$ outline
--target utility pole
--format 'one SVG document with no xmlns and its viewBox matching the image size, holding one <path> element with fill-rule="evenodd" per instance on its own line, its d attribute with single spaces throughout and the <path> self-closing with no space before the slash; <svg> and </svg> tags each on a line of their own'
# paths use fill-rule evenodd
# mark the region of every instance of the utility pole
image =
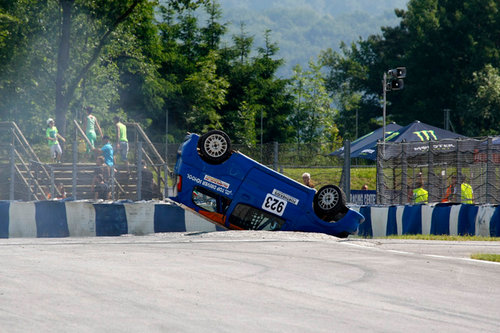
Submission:
<svg viewBox="0 0 500 333">
<path fill-rule="evenodd" d="M 445 109 L 443 110 L 444 114 L 444 129 L 449 131 L 450 119 L 450 109 Z"/>
</svg>

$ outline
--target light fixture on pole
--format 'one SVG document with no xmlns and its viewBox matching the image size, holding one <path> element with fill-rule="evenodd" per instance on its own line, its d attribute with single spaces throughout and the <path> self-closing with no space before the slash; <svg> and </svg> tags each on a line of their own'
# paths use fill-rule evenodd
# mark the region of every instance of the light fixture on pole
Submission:
<svg viewBox="0 0 500 333">
<path fill-rule="evenodd" d="M 383 155 L 385 155 L 385 146 L 386 124 L 386 95 L 387 91 L 400 90 L 404 88 L 404 82 L 403 80 L 406 76 L 406 67 L 398 67 L 395 69 L 391 69 L 384 73 L 383 78 L 383 135 L 382 139 L 383 147 Z M 390 80 L 388 83 L 388 76 Z"/>
</svg>

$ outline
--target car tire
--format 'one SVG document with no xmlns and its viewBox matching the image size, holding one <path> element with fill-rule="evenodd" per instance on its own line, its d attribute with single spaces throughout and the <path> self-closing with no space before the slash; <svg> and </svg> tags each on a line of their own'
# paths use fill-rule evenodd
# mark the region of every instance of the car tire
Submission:
<svg viewBox="0 0 500 333">
<path fill-rule="evenodd" d="M 313 204 L 314 210 L 317 216 L 322 219 L 326 221 L 331 221 L 337 214 L 346 212 L 346 198 L 345 194 L 338 186 L 334 185 L 326 185 L 321 188 L 316 193 L 313 200 Z"/>
<path fill-rule="evenodd" d="M 206 162 L 212 164 L 221 164 L 229 158 L 231 154 L 231 144 L 230 140 L 228 136 L 225 132 L 217 130 L 213 130 L 206 133 L 199 138 L 198 145 L 198 150 L 201 158 Z"/>
</svg>

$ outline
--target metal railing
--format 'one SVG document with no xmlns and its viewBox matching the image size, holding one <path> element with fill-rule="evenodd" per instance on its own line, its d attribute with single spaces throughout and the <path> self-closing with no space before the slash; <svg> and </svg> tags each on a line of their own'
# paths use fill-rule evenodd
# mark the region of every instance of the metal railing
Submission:
<svg viewBox="0 0 500 333">
<path fill-rule="evenodd" d="M 3 146 L 3 159 L 8 161 L 10 173 L 11 174 L 3 176 L 9 180 L 9 200 L 13 200 L 20 195 L 16 193 L 16 182 L 18 185 L 17 187 L 23 187 L 28 190 L 27 197 L 37 199 L 46 199 L 45 195 L 37 196 L 33 196 L 33 191 L 30 189 L 41 190 L 41 185 L 37 182 L 31 180 L 29 161 L 33 161 L 40 162 L 36 154 L 24 136 L 15 122 L 0 122 L 0 132 L 5 134 L 6 133 L 10 135 L 10 140 L 6 138 L 3 142 L 9 142 L 9 144 Z M 47 176 L 49 175 L 47 169 L 43 168 L 39 169 Z M 4 151 L 8 151 L 7 155 Z"/>
</svg>

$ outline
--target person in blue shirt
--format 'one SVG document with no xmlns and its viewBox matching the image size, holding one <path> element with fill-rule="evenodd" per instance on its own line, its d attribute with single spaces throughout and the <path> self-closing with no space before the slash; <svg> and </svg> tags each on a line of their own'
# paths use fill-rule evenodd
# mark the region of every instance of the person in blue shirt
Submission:
<svg viewBox="0 0 500 333">
<path fill-rule="evenodd" d="M 109 141 L 110 140 L 109 136 L 105 135 L 104 135 L 102 141 L 103 139 L 103 146 L 100 148 L 96 148 L 94 151 L 97 153 L 101 154 L 104 158 L 106 165 L 108 165 L 111 169 L 114 165 L 114 155 L 113 148 Z"/>
</svg>

